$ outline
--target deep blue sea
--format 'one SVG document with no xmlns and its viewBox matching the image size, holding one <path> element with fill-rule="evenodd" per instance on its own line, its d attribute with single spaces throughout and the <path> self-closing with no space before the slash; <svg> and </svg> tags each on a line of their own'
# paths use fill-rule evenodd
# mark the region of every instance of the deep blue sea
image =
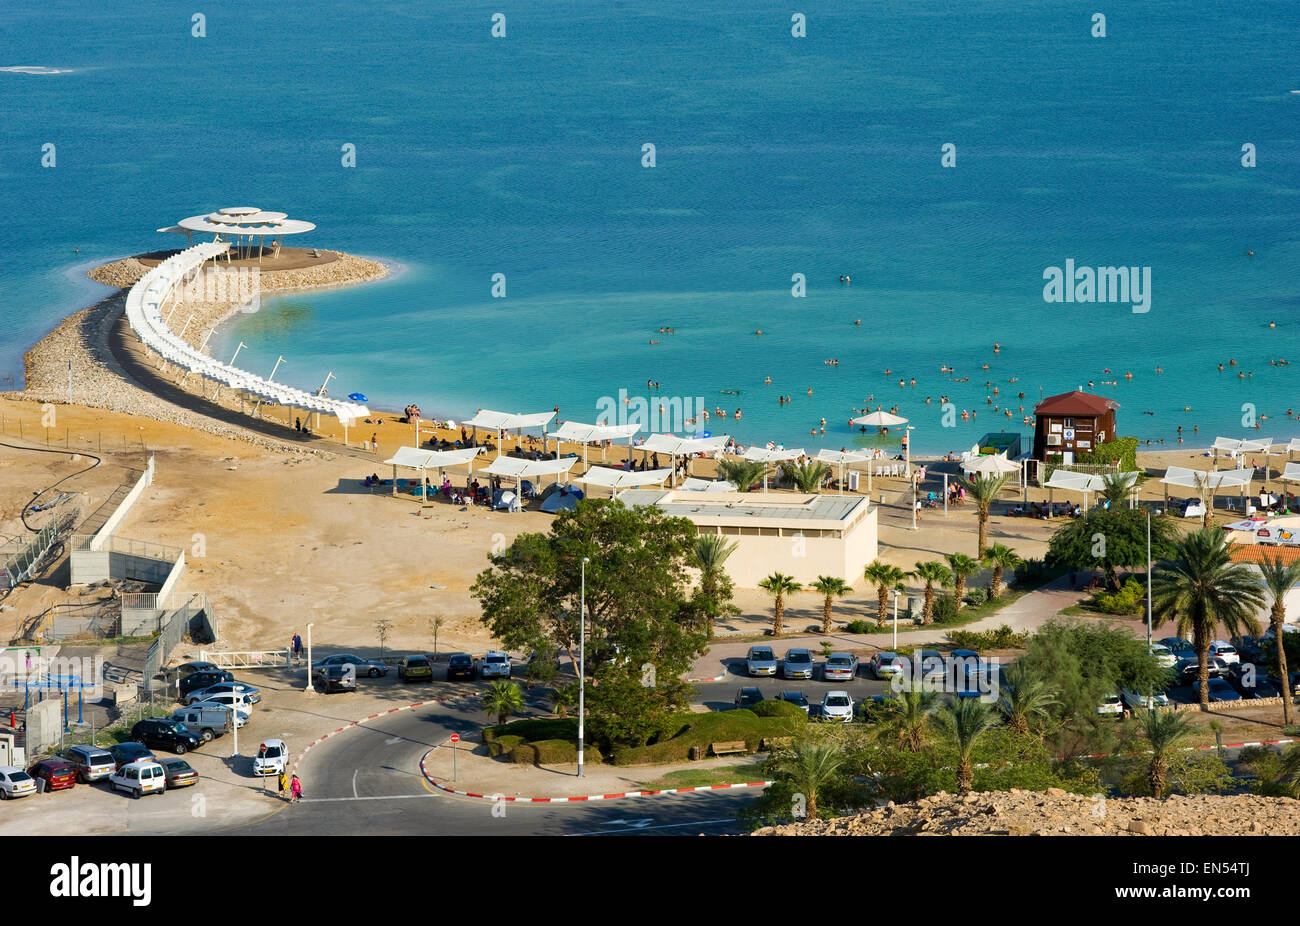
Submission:
<svg viewBox="0 0 1300 926">
<path fill-rule="evenodd" d="M 392 260 L 406 268 L 390 282 L 272 299 L 213 338 L 218 357 L 245 340 L 239 363 L 264 375 L 284 355 L 277 379 L 312 389 L 332 370 L 331 395 L 363 391 L 372 405 L 459 417 L 480 407 L 526 412 L 561 407 L 561 418 L 591 422 L 621 394 L 690 397 L 744 414 L 708 430 L 811 448 L 853 444 L 847 418 L 871 399 L 913 420 L 917 451 L 966 448 L 987 430 L 1023 430 L 1019 405 L 1082 385 L 1120 401 L 1120 433 L 1206 446 L 1216 433 L 1241 436 L 1244 403 L 1266 418 L 1251 436 L 1300 435 L 1288 408 L 1300 409 L 1300 72 L 1295 55 L 1300 5 L 1291 0 L 1239 4 L 1185 0 L 1107 5 L 1106 37 L 1092 37 L 1091 8 L 1053 0 L 883 0 L 818 4 L 684 0 L 433 5 L 416 1 L 109 5 L 52 1 L 0 9 L 0 67 L 41 66 L 61 73 L 0 72 L 0 372 L 21 375 L 21 355 L 62 317 L 107 292 L 83 276 L 88 265 L 181 242 L 154 229 L 225 206 L 255 205 L 319 224 L 298 242 Z M 1076 265 L 1151 267 L 1149 312 L 1118 304 L 1044 302 L 1044 269 Z M 978 417 L 944 428 L 939 396 Z M 194 7 L 206 8 L 206 37 L 191 35 Z M 794 7 L 806 14 L 806 37 L 791 36 Z M 506 12 L 506 37 L 492 37 L 492 13 Z M 505 274 L 506 298 L 492 298 L 493 274 Z M 356 145 L 356 168 L 342 166 L 342 145 Z M 943 145 L 955 145 L 956 167 L 941 166 Z M 1257 167 L 1242 166 L 1244 144 L 1254 145 Z M 791 295 L 795 273 L 806 278 L 806 297 Z M 643 144 L 655 145 L 655 167 L 643 167 Z M 41 166 L 45 144 L 54 144 L 55 167 Z"/>
</svg>

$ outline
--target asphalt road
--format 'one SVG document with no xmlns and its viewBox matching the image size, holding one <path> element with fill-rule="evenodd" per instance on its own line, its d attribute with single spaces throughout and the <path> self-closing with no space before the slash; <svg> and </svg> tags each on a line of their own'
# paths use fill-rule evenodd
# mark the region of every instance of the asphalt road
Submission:
<svg viewBox="0 0 1300 926">
<path fill-rule="evenodd" d="M 419 770 L 420 757 L 454 731 L 466 736 L 482 727 L 482 710 L 467 698 L 458 703 L 444 703 L 385 716 L 350 729 L 315 746 L 302 766 L 305 799 L 297 805 L 285 804 L 250 825 L 219 831 L 225 835 L 680 835 L 741 833 L 734 815 L 754 795 L 743 792 L 712 792 L 589 803 L 555 804 L 500 803 L 445 794 L 428 786 Z"/>
</svg>

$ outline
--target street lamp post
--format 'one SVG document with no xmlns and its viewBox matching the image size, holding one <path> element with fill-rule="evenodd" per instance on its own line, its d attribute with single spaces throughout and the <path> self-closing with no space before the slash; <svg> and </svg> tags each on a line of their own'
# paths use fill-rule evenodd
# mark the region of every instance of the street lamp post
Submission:
<svg viewBox="0 0 1300 926">
<path fill-rule="evenodd" d="M 896 588 L 893 593 L 893 649 L 897 651 L 898 616 L 898 602 L 899 592 Z"/>
<path fill-rule="evenodd" d="M 589 557 L 583 557 L 581 563 L 580 620 L 579 688 L 579 716 L 577 757 L 578 761 L 578 777 L 584 777 L 584 731 L 585 687 L 585 566 L 589 561 Z"/>
<path fill-rule="evenodd" d="M 1150 522 L 1151 515 L 1149 507 L 1146 511 L 1147 518 L 1146 529 L 1147 555 L 1147 644 L 1149 651 L 1152 640 L 1152 568 Z"/>
<path fill-rule="evenodd" d="M 917 530 L 917 521 L 916 517 L 917 503 L 918 481 L 911 472 L 910 467 L 910 448 L 911 444 L 910 433 L 914 428 L 910 425 L 906 426 L 907 445 L 905 448 L 905 470 L 912 482 L 913 487 L 912 508 L 912 530 Z"/>
<path fill-rule="evenodd" d="M 314 623 L 309 623 L 306 625 L 307 635 L 307 679 L 306 684 L 303 690 L 305 694 L 311 694 L 315 692 L 312 685 L 312 658 L 311 653 L 312 649 L 311 634 Z"/>
</svg>

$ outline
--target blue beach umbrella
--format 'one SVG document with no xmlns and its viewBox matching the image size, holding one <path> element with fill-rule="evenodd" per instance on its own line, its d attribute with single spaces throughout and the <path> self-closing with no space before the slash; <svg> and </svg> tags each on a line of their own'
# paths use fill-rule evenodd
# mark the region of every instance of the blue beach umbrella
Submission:
<svg viewBox="0 0 1300 926">
<path fill-rule="evenodd" d="M 351 401 L 363 402 L 367 401 L 367 397 L 363 394 L 359 393 L 353 393 L 348 396 Z"/>
</svg>

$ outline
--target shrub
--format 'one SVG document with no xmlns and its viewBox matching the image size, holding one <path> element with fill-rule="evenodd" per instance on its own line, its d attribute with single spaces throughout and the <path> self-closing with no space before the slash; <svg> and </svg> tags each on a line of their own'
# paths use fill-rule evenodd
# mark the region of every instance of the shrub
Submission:
<svg viewBox="0 0 1300 926">
<path fill-rule="evenodd" d="M 945 594 L 936 597 L 933 604 L 933 620 L 940 624 L 956 620 L 958 616 L 956 601 L 953 595 Z"/>
<path fill-rule="evenodd" d="M 1129 577 L 1119 591 L 1114 593 L 1100 592 L 1095 595 L 1092 600 L 1093 606 L 1105 613 L 1123 615 L 1134 615 L 1142 611 L 1142 603 L 1145 597 L 1145 590 L 1134 578 Z"/>
<path fill-rule="evenodd" d="M 984 604 L 988 599 L 988 591 L 981 587 L 976 586 L 967 589 L 963 600 L 969 605 L 977 607 Z"/>
<path fill-rule="evenodd" d="M 1030 635 L 1028 631 L 1016 632 L 1006 623 L 995 629 L 984 631 L 956 630 L 950 631 L 946 636 L 955 647 L 962 649 L 969 649 L 979 652 L 989 649 L 1022 648 L 1026 646 Z"/>
<path fill-rule="evenodd" d="M 1120 471 L 1129 472 L 1138 470 L 1136 462 L 1136 452 L 1139 442 L 1137 437 L 1120 437 L 1112 441 L 1100 444 L 1090 453 L 1082 453 L 1078 455 L 1078 462 L 1082 464 L 1111 464 L 1118 463 Z"/>
<path fill-rule="evenodd" d="M 576 764 L 577 759 L 576 741 L 560 740 L 541 740 L 535 742 L 519 744 L 510 751 L 509 758 L 516 764 L 552 765 Z M 600 763 L 603 759 L 598 749 L 587 743 L 584 747 L 584 760 L 588 763 Z"/>
<path fill-rule="evenodd" d="M 744 740 L 751 752 L 756 751 L 764 738 L 792 735 L 808 721 L 801 710 L 796 714 L 761 717 L 746 708 L 701 714 L 689 713 L 673 715 L 676 731 L 672 736 L 665 735 L 645 746 L 617 746 L 613 751 L 613 763 L 622 766 L 686 761 L 693 745 L 706 750 L 711 743 Z"/>
<path fill-rule="evenodd" d="M 485 730 L 485 740 L 487 747 L 489 756 L 494 757 L 500 756 L 511 752 L 517 746 L 524 741 L 523 737 L 510 735 L 497 736 L 488 741 L 486 735 L 487 731 Z"/>
<path fill-rule="evenodd" d="M 863 634 L 872 632 L 876 626 L 874 622 L 858 619 L 849 622 L 845 625 L 845 629 L 848 633 L 855 634 Z"/>
<path fill-rule="evenodd" d="M 796 717 L 806 719 L 807 715 L 797 706 L 789 702 L 780 700 L 765 700 L 754 705 L 750 709 L 757 717 Z"/>
</svg>

